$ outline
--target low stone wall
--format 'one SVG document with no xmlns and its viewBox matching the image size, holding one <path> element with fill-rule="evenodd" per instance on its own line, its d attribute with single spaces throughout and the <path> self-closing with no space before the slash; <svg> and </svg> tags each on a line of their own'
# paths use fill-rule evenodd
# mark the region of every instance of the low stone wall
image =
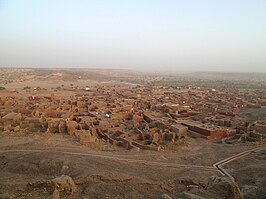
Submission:
<svg viewBox="0 0 266 199">
<path fill-rule="evenodd" d="M 132 144 L 133 145 L 143 150 L 148 150 L 159 151 L 160 149 L 160 147 L 155 147 L 141 144 L 133 141 Z"/>
<path fill-rule="evenodd" d="M 121 141 L 123 144 L 124 142 L 124 147 L 129 150 L 132 149 L 136 149 L 134 150 L 140 151 L 140 148 L 132 144 L 133 143 L 127 140 L 128 139 L 117 137 L 119 138 L 117 138 L 114 140 Z"/>
</svg>

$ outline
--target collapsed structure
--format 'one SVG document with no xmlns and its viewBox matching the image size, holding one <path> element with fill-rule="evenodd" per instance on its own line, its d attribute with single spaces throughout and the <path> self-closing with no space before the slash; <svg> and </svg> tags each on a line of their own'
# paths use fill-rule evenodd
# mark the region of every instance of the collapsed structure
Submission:
<svg viewBox="0 0 266 199">
<path fill-rule="evenodd" d="M 62 88 L 58 88 L 52 92 L 41 88 L 35 89 L 26 89 L 20 96 L 17 92 L 1 91 L 0 96 L 0 130 L 3 132 L 23 132 L 58 133 L 69 134 L 77 137 L 84 144 L 101 140 L 111 144 L 123 147 L 127 149 L 144 150 L 160 150 L 161 146 L 168 143 L 173 143 L 183 138 L 188 134 L 206 139 L 211 141 L 215 141 L 234 136 L 237 132 L 237 126 L 232 124 L 232 120 L 235 116 L 235 112 L 241 107 L 250 105 L 251 104 L 238 97 L 230 97 L 223 91 L 215 93 L 205 89 L 176 89 L 167 87 L 149 86 L 132 86 L 118 84 L 110 86 L 93 86 L 82 88 L 71 86 Z"/>
</svg>

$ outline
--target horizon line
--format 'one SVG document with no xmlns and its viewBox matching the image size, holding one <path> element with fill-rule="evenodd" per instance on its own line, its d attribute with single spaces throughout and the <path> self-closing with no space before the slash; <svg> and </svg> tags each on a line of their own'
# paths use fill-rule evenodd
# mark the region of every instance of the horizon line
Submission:
<svg viewBox="0 0 266 199">
<path fill-rule="evenodd" d="M 70 69 L 81 69 L 100 70 L 118 70 L 125 71 L 144 72 L 156 73 L 159 72 L 194 72 L 192 73 L 198 72 L 217 73 L 266 73 L 266 71 L 264 72 L 246 71 L 230 71 L 212 70 L 181 70 L 169 69 L 165 70 L 161 69 L 132 69 L 124 68 L 106 67 L 79 67 L 81 66 L 77 67 L 72 66 L 70 67 L 58 66 L 54 67 L 50 66 L 30 66 L 32 67 L 24 66 L 1 66 L 0 64 L 0 68 L 9 68 L 28 69 Z"/>
</svg>

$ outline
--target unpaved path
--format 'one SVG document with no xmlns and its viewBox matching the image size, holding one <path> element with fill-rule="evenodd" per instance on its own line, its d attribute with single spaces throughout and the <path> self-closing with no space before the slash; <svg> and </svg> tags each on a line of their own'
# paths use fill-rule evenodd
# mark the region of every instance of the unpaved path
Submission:
<svg viewBox="0 0 266 199">
<path fill-rule="evenodd" d="M 256 152 L 265 149 L 266 147 L 256 147 L 258 148 L 251 149 L 237 154 L 224 159 L 216 163 L 211 166 L 193 165 L 189 164 L 184 164 L 170 163 L 155 161 L 140 160 L 138 159 L 128 158 L 118 157 L 110 154 L 106 155 L 94 153 L 88 153 L 75 152 L 56 150 L 51 150 L 29 149 L 24 149 L 4 150 L 0 150 L 0 153 L 25 153 L 29 152 L 38 153 L 46 153 L 50 152 L 60 154 L 65 154 L 75 156 L 87 156 L 100 158 L 111 159 L 116 161 L 120 161 L 124 162 L 141 164 L 153 166 L 169 167 L 176 168 L 182 167 L 185 168 L 195 168 L 199 169 L 216 170 L 222 174 L 227 176 L 233 180 L 235 179 L 226 171 L 226 170 L 222 168 L 222 166 L 228 163 L 245 156 L 254 152 Z"/>
</svg>

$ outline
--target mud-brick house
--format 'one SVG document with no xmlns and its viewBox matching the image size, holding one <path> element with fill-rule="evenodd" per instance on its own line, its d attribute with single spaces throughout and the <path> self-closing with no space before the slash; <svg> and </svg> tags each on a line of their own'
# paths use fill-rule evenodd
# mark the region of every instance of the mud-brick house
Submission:
<svg viewBox="0 0 266 199">
<path fill-rule="evenodd" d="M 115 113 L 112 113 L 111 118 L 113 120 L 124 120 L 128 119 L 129 115 L 129 112 L 119 112 Z M 131 117 L 130 119 L 132 119 Z"/>
<path fill-rule="evenodd" d="M 47 121 L 47 126 L 48 124 L 47 131 L 49 133 L 59 133 L 59 126 L 61 118 L 48 118 Z"/>
<path fill-rule="evenodd" d="M 97 121 L 92 123 L 93 129 L 95 129 L 96 133 L 103 132 L 108 132 L 120 130 L 122 130 L 126 127 L 122 124 L 120 124 L 116 121 L 112 120 L 104 120 L 100 119 Z"/>
<path fill-rule="evenodd" d="M 46 131 L 47 127 L 48 124 L 40 118 L 36 117 L 26 117 L 28 118 L 24 118 L 26 119 L 20 123 L 20 126 L 22 129 L 27 128 L 32 131 L 42 131 L 42 132 Z"/>
<path fill-rule="evenodd" d="M 142 121 L 143 119 L 143 115 L 140 113 L 137 112 L 133 114 L 133 119 L 132 120 L 136 122 Z"/>
<path fill-rule="evenodd" d="M 183 136 L 187 135 L 188 129 L 188 127 L 180 124 L 177 124 L 169 126 L 169 130 L 170 130 L 174 132 L 178 135 Z"/>
<path fill-rule="evenodd" d="M 82 129 L 88 130 L 91 123 L 92 123 L 98 120 L 97 119 L 96 117 L 84 116 L 79 116 L 75 118 L 72 120 L 76 121 L 81 125 Z"/>
<path fill-rule="evenodd" d="M 99 110 L 105 110 L 107 106 L 107 102 L 103 101 L 98 101 L 100 100 L 93 102 L 93 105 L 97 106 Z"/>
<path fill-rule="evenodd" d="M 111 129 L 112 124 L 108 121 L 106 120 L 102 120 L 104 121 L 99 121 L 98 125 L 95 125 L 96 132 L 100 132 L 99 131 L 103 132 L 107 131 L 106 132 L 110 131 L 108 130 Z"/>
<path fill-rule="evenodd" d="M 57 118 L 61 117 L 61 112 L 56 110 L 50 110 L 48 109 L 45 113 L 45 117 L 52 118 Z"/>
<path fill-rule="evenodd" d="M 11 112 L 17 112 L 17 108 L 13 106 L 0 106 L 0 116 L 2 117 L 6 115 Z"/>
<path fill-rule="evenodd" d="M 68 134 L 72 135 L 76 135 L 74 134 L 79 130 L 81 130 L 81 126 L 75 121 L 73 121 L 69 119 L 66 120 L 66 125 Z"/>
<path fill-rule="evenodd" d="M 77 106 L 78 112 L 88 112 L 88 107 L 86 103 L 82 101 L 77 101 Z"/>
<path fill-rule="evenodd" d="M 32 112 L 33 111 L 31 111 L 27 108 L 24 106 L 19 106 L 17 112 L 23 114 L 25 116 L 31 116 Z"/>
<path fill-rule="evenodd" d="M 225 128 L 217 126 L 215 127 L 208 125 L 203 125 L 197 122 L 189 121 L 185 121 L 180 124 L 187 126 L 191 133 L 191 131 L 193 131 L 193 135 L 198 136 L 205 139 L 212 141 L 217 141 L 227 137 L 231 137 L 235 135 L 236 134 L 236 130 L 232 128 Z"/>
<path fill-rule="evenodd" d="M 10 113 L 9 113 L 2 118 L 2 122 L 4 126 L 10 125 L 12 126 L 16 126 L 20 124 L 18 123 L 20 123 L 22 119 L 22 115 L 20 113 L 16 113 L 12 112 Z"/>
<path fill-rule="evenodd" d="M 80 143 L 84 144 L 92 142 L 96 142 L 98 139 L 97 135 L 94 133 L 90 133 L 92 132 L 84 130 L 80 130 L 78 131 L 77 131 L 75 135 L 77 136 L 75 137 L 78 137 L 80 141 Z"/>
<path fill-rule="evenodd" d="M 73 118 L 73 113 L 69 112 L 67 112 L 63 111 L 62 113 L 61 111 L 61 116 L 62 118 L 72 120 Z"/>
</svg>

